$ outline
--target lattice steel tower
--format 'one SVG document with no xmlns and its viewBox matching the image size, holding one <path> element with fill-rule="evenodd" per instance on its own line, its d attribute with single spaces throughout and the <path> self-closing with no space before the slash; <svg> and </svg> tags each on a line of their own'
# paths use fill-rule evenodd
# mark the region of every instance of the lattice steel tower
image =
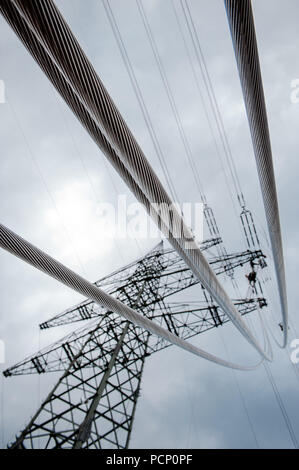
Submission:
<svg viewBox="0 0 299 470">
<path fill-rule="evenodd" d="M 63 371 L 62 375 L 27 426 L 9 447 L 18 448 L 127 448 L 129 444 L 146 356 L 169 346 L 166 342 L 135 326 L 113 313 L 101 308 L 91 301 L 87 300 L 40 325 L 41 329 L 88 320 L 87 325 L 5 371 L 5 376 Z M 166 303 L 165 299 L 181 291 L 199 283 L 177 253 L 160 244 L 144 257 L 95 283 L 102 288 L 139 312 L 185 339 L 226 323 L 228 318 L 202 288 L 203 300 L 196 303 Z M 259 250 L 211 257 L 210 263 L 217 274 L 226 273 L 231 276 L 232 270 L 247 263 L 259 263 L 261 267 L 265 267 L 264 254 Z M 242 315 L 252 312 L 258 305 L 263 308 L 266 304 L 261 291 L 254 298 L 234 300 L 235 304 Z M 202 244 L 201 249 L 206 250 L 222 242 L 220 238 L 208 240 Z"/>
</svg>

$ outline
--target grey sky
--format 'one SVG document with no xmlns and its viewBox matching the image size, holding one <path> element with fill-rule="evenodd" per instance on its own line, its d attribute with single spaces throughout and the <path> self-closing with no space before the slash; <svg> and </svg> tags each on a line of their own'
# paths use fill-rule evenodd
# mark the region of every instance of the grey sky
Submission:
<svg viewBox="0 0 299 470">
<path fill-rule="evenodd" d="M 107 240 L 101 234 L 101 224 L 96 217 L 98 202 L 115 202 L 118 193 L 127 194 L 130 201 L 134 199 L 101 153 L 75 119 L 4 20 L 0 17 L 0 77 L 6 84 L 6 104 L 0 104 L 1 173 L 0 190 L 1 222 L 90 280 L 95 280 L 125 264 L 149 250 L 157 240 Z M 238 389 L 240 387 L 260 447 L 293 447 L 263 367 L 252 373 L 235 373 L 205 362 L 172 347 L 151 357 L 146 364 L 131 447 L 198 448 L 256 447 L 255 441 Z M 299 34 L 297 24 L 299 5 L 297 1 L 259 0 L 253 4 L 277 182 L 285 254 L 290 316 L 298 331 L 297 304 L 298 159 L 297 155 L 299 104 L 290 102 L 291 81 L 299 76 L 298 52 Z M 239 251 L 245 248 L 222 169 L 214 148 L 173 12 L 172 2 L 184 24 L 178 0 L 143 0 L 198 168 L 208 200 L 213 208 L 228 251 Z M 253 210 L 262 238 L 265 222 L 253 153 L 231 41 L 222 0 L 188 0 L 191 8 L 249 208 Z M 37 324 L 80 300 L 79 296 L 1 250 L 0 255 L 1 314 L 0 335 L 6 346 L 6 363 L 0 367 L 1 371 L 63 335 L 70 327 L 39 334 Z M 198 201 L 199 197 L 134 0 L 110 0 L 153 121 L 181 202 Z M 159 176 L 163 176 L 128 77 L 100 0 L 56 0 L 58 5 Z M 22 428 L 56 379 L 56 374 L 45 377 L 18 377 L 1 380 L 2 407 L 1 411 L 2 447 Z M 271 368 L 295 431 L 299 440 L 298 381 L 287 353 L 275 348 L 275 360 Z M 213 353 L 226 356 L 223 339 L 233 359 L 245 363 L 257 362 L 256 354 L 229 325 L 196 338 L 195 343 Z M 239 270 L 241 292 L 245 297 L 244 269 Z M 278 319 L 277 300 L 270 307 Z M 198 293 L 194 289 L 190 295 L 195 300 Z M 290 329 L 290 340 L 297 334 Z M 277 324 L 272 323 L 273 330 L 278 333 Z M 228 289 L 228 279 L 222 279 Z M 195 67 L 195 56 L 190 48 Z"/>
</svg>

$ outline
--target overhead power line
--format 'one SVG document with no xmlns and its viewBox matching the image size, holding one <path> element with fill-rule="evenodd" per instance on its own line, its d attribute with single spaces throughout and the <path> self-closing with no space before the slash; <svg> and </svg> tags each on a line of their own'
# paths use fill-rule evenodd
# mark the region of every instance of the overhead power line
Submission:
<svg viewBox="0 0 299 470">
<path fill-rule="evenodd" d="M 204 193 L 203 187 L 191 148 L 184 129 L 176 103 L 171 87 L 160 56 L 157 45 L 152 32 L 146 13 L 141 0 L 135 0 L 145 29 L 160 75 L 172 110 L 178 129 L 192 173 L 199 193 L 201 197 L 202 202 L 206 204 L 206 197 Z"/>
<path fill-rule="evenodd" d="M 295 433 L 291 422 L 286 409 L 283 402 L 281 395 L 275 381 L 271 370 L 268 364 L 264 363 L 263 365 L 270 383 L 274 393 L 277 402 L 281 412 L 291 439 L 295 449 L 299 449 L 299 444 Z"/>
<path fill-rule="evenodd" d="M 192 234 L 174 207 L 172 211 L 172 223 L 169 225 L 169 208 L 172 207 L 172 202 L 150 165 L 112 100 L 58 9 L 51 0 L 42 0 L 32 3 L 5 0 L 0 3 L 0 10 L 53 83 L 91 134 L 105 154 L 134 193 L 138 200 L 143 203 L 148 212 L 155 220 L 174 248 L 207 290 L 250 344 L 265 358 L 270 360 L 269 355 L 261 348 L 241 317 L 195 242 Z M 160 212 L 151 211 L 154 203 L 163 207 Z M 190 240 L 193 246 L 190 250 Z"/>
<path fill-rule="evenodd" d="M 214 117 L 216 125 L 231 176 L 238 200 L 241 206 L 245 204 L 244 198 L 239 178 L 225 128 L 220 110 L 209 72 L 195 25 L 187 0 L 181 0 L 180 2 L 185 20 L 194 49 L 197 62 L 199 66 L 209 101 L 212 113 Z"/>
<path fill-rule="evenodd" d="M 129 76 L 135 95 L 137 99 L 146 124 L 150 136 L 157 156 L 159 160 L 163 173 L 171 195 L 174 201 L 179 202 L 179 200 L 173 183 L 169 172 L 165 157 L 160 144 L 147 106 L 142 92 L 138 82 L 130 59 L 124 42 L 111 7 L 109 1 L 103 0 L 102 1 L 105 11 L 116 41 L 125 66 Z"/>
<path fill-rule="evenodd" d="M 187 58 L 193 75 L 195 84 L 199 95 L 201 105 L 204 111 L 208 125 L 214 145 L 216 153 L 221 164 L 227 187 L 232 203 L 237 219 L 238 217 L 232 192 L 231 185 L 228 179 L 227 173 L 220 151 L 216 136 L 213 128 L 212 121 L 209 114 L 208 110 L 201 88 L 197 73 L 196 74 L 195 66 L 193 62 L 183 30 L 176 7 L 174 2 L 171 2 L 171 4 L 173 11 L 184 46 L 186 53 Z"/>
<path fill-rule="evenodd" d="M 137 5 L 147 37 L 157 65 L 167 97 L 176 122 L 177 126 L 185 151 L 199 194 L 204 205 L 204 209 L 203 213 L 209 232 L 212 237 L 220 237 L 220 234 L 213 210 L 208 204 L 207 200 L 199 174 L 194 156 L 183 126 L 182 122 L 175 98 L 169 82 L 168 77 L 163 64 L 146 12 L 143 5 L 142 0 L 136 0 Z M 221 243 L 216 248 L 218 252 L 225 256 L 228 254 L 222 240 Z M 233 270 L 227 265 L 227 273 L 233 281 Z M 206 113 L 212 132 L 212 128 L 209 119 L 208 114 Z M 203 106 L 206 111 L 205 104 L 203 98 L 202 100 Z M 175 15 L 177 14 L 173 5 Z M 188 54 L 188 50 L 186 46 L 187 56 Z M 199 88 L 200 96 L 202 96 Z M 192 61 L 190 66 L 193 66 Z"/>
</svg>

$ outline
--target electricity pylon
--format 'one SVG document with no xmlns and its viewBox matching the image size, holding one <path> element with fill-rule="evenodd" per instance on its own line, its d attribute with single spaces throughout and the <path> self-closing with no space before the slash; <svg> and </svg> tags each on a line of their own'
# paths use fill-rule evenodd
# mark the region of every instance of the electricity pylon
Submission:
<svg viewBox="0 0 299 470">
<path fill-rule="evenodd" d="M 41 329 L 87 320 L 87 325 L 73 332 L 59 341 L 5 371 L 5 376 L 63 371 L 62 375 L 27 426 L 9 447 L 14 448 L 128 448 L 141 384 L 142 374 L 146 357 L 169 346 L 167 342 L 132 324 L 112 312 L 100 307 L 92 301 L 87 300 L 40 325 Z M 96 282 L 98 286 L 136 310 L 182 338 L 187 339 L 210 329 L 220 326 L 229 321 L 227 317 L 202 288 L 204 301 L 188 303 L 166 302 L 167 298 L 199 283 L 182 259 L 171 249 L 165 249 L 161 243 L 144 257 Z M 264 255 L 260 250 L 215 256 L 209 260 L 216 274 L 226 273 L 231 276 L 232 269 L 247 263 L 259 263 L 261 267 L 265 266 Z M 267 305 L 262 295 L 253 299 L 239 299 L 233 300 L 240 313 L 244 315 Z M 206 250 L 220 243 L 221 239 L 209 239 L 202 244 L 201 249 Z"/>
</svg>

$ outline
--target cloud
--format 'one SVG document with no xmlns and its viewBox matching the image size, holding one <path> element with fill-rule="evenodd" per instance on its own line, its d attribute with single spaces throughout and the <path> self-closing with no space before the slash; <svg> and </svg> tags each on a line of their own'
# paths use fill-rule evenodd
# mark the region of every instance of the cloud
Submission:
<svg viewBox="0 0 299 470">
<path fill-rule="evenodd" d="M 1 77 L 5 84 L 7 102 L 0 105 L 1 172 L 0 205 L 2 222 L 92 281 L 121 267 L 152 248 L 153 240 L 118 239 L 114 241 L 102 235 L 107 229 L 96 216 L 99 202 L 117 203 L 117 194 L 126 194 L 129 202 L 136 202 L 118 176 L 107 164 L 104 157 L 63 103 L 4 20 L 0 17 Z M 131 447 L 182 448 L 223 448 L 256 447 L 256 440 L 261 447 L 293 447 L 285 423 L 262 367 L 251 373 L 235 374 L 195 358 L 173 347 L 152 356 L 146 363 L 131 443 Z M 279 0 L 253 1 L 278 187 L 286 260 L 290 313 L 298 331 L 297 311 L 298 219 L 297 215 L 298 185 L 298 126 L 299 106 L 290 102 L 291 81 L 299 76 L 296 58 L 299 39 L 297 24 L 299 6 L 296 0 L 285 1 L 283 9 Z M 238 221 L 230 200 L 231 179 L 227 187 L 173 12 L 171 1 L 156 0 L 144 2 L 179 111 L 209 202 L 213 207 L 228 251 L 240 251 L 244 249 Z M 266 226 L 254 159 L 235 61 L 222 2 L 190 1 L 189 4 L 197 27 L 246 199 L 261 227 Z M 1 315 L 0 339 L 5 342 L 6 362 L 2 370 L 45 345 L 64 335 L 65 329 L 38 334 L 37 324 L 81 300 L 79 296 L 1 251 L 0 255 Z M 113 0 L 111 3 L 148 107 L 176 189 L 182 201 L 197 202 L 199 196 L 159 74 L 134 1 Z M 158 175 L 163 179 L 162 172 L 101 3 L 97 0 L 89 0 L 87 9 L 83 0 L 58 0 L 57 4 L 81 43 Z M 4 405 L 2 446 L 25 425 L 58 378 L 55 373 L 44 377 L 15 377 L 1 382 Z M 273 372 L 295 431 L 298 435 L 297 379 L 288 357 L 276 349 Z M 233 358 L 243 363 L 255 361 L 256 357 L 230 325 L 222 329 L 222 335 Z M 225 356 L 226 352 L 216 330 L 194 339 L 196 343 L 210 351 Z M 245 296 L 244 269 L 239 269 L 241 295 Z M 197 289 L 180 296 L 184 299 L 198 300 Z M 279 334 L 279 326 L 273 323 L 273 329 Z M 178 1 L 173 3 L 181 16 Z M 230 289 L 228 280 L 223 278 L 226 287 Z"/>
</svg>

